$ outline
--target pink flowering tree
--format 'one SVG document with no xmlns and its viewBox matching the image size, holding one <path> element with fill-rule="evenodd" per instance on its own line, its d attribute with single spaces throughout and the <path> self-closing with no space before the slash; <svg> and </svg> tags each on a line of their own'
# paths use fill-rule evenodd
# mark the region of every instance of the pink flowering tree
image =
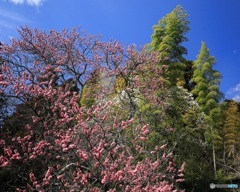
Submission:
<svg viewBox="0 0 240 192">
<path fill-rule="evenodd" d="M 143 51 L 137 51 L 133 45 L 125 49 L 117 42 L 104 43 L 97 37 L 87 35 L 83 32 L 76 29 L 70 32 L 66 30 L 59 32 L 51 31 L 47 33 L 36 30 L 31 30 L 27 27 L 19 30 L 21 38 L 12 40 L 11 45 L 3 45 L 0 51 L 4 63 L 1 67 L 0 83 L 1 89 L 16 106 L 15 111 L 12 116 L 7 119 L 0 133 L 0 177 L 11 175 L 2 186 L 1 190 L 32 191 L 134 191 L 179 191 L 177 183 L 183 181 L 184 164 L 179 167 L 171 153 L 167 154 L 165 150 L 166 145 L 158 145 L 149 151 L 145 146 L 152 125 L 146 123 L 138 111 L 138 104 L 135 100 L 134 90 L 139 90 L 141 98 L 155 106 L 161 105 L 161 101 L 155 91 L 164 87 L 161 80 L 162 70 L 158 65 L 159 61 L 157 55 Z M 125 108 L 116 107 L 116 102 L 110 97 L 112 89 L 111 85 L 98 86 L 98 90 L 94 92 L 95 102 L 90 106 L 81 106 L 82 91 L 95 70 L 101 74 L 101 80 L 117 77 L 120 73 L 126 82 L 125 92 L 129 102 Z M 143 73 L 145 77 L 143 82 Z"/>
</svg>

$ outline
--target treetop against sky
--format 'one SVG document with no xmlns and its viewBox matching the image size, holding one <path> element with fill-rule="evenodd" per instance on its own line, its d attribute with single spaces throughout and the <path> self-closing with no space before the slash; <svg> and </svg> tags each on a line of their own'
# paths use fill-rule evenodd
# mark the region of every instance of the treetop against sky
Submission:
<svg viewBox="0 0 240 192">
<path fill-rule="evenodd" d="M 118 0 L 114 1 L 109 0 L 103 1 L 98 0 L 84 1 L 80 1 L 74 0 L 70 3 L 66 1 L 62 1 L 58 2 L 51 0 L 0 0 L 0 40 L 7 43 L 12 38 L 17 38 L 18 34 L 17 30 L 22 26 L 27 26 L 38 29 L 48 31 L 52 29 L 59 31 L 64 28 L 71 29 L 76 26 L 80 26 L 90 34 L 101 34 L 104 40 L 109 41 L 110 38 L 119 41 L 123 44 L 127 45 L 133 43 L 139 46 L 143 46 L 150 43 L 153 31 L 152 26 L 156 24 L 164 16 L 169 13 L 179 4 L 189 13 L 190 29 L 187 35 L 189 41 L 183 44 L 188 50 L 187 59 L 195 60 L 201 45 L 201 41 L 206 42 L 211 53 L 217 60 L 216 68 L 219 70 L 223 77 L 220 87 L 221 91 L 224 92 L 227 98 L 240 100 L 240 68 L 238 67 L 240 60 L 240 42 L 238 35 L 240 32 L 240 16 L 239 12 L 240 2 L 237 0 L 226 0 L 220 1 L 214 0 L 210 1 L 204 0 L 200 1 L 176 0 L 171 1 L 159 0 L 154 0 L 150 3 L 146 0 L 140 2 L 135 0 L 130 2 L 126 0 L 122 1 Z"/>
</svg>

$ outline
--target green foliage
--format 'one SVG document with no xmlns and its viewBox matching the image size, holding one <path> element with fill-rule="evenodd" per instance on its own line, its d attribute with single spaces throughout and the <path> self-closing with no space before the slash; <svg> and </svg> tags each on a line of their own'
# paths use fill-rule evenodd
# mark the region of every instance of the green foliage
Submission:
<svg viewBox="0 0 240 192">
<path fill-rule="evenodd" d="M 239 124 L 239 119 L 240 113 L 239 115 L 238 109 L 237 102 L 231 101 L 233 102 L 230 102 L 226 111 L 225 112 L 225 119 L 223 127 L 224 135 L 224 140 L 226 148 L 226 151 L 228 155 L 228 157 L 233 156 L 234 156 L 236 152 L 236 148 L 237 136 L 238 136 L 237 131 Z"/>
<path fill-rule="evenodd" d="M 82 96 L 80 102 L 81 106 L 85 106 L 89 107 L 93 105 L 95 101 L 94 94 L 94 87 L 92 87 L 88 85 L 87 85 L 83 88 L 82 92 Z"/>
<path fill-rule="evenodd" d="M 118 93 L 118 92 L 123 90 L 123 89 L 126 85 L 126 83 L 123 77 L 119 76 L 118 76 L 115 81 L 114 86 L 114 92 Z"/>
<path fill-rule="evenodd" d="M 173 86 L 177 84 L 181 86 L 186 84 L 184 77 L 184 70 L 186 70 L 186 61 L 183 57 L 184 54 L 187 54 L 187 49 L 181 44 L 188 40 L 185 35 L 189 30 L 187 16 L 186 12 L 181 6 L 177 6 L 172 12 L 168 14 L 160 20 L 159 20 L 158 24 L 153 26 L 154 31 L 152 37 L 152 42 L 148 45 L 152 51 L 157 51 L 159 54 L 159 56 L 162 60 L 161 64 L 164 64 L 168 66 L 168 71 L 165 77 Z"/>
<path fill-rule="evenodd" d="M 187 49 L 181 45 L 180 44 L 188 40 L 185 36 L 185 35 L 189 30 L 189 26 L 188 28 L 189 21 L 187 21 L 187 16 L 186 12 L 181 6 L 177 6 L 172 12 L 161 19 L 158 23 L 158 24 L 153 26 L 154 32 L 152 36 L 152 42 L 150 43 L 150 47 L 151 47 L 153 51 L 159 51 L 162 55 L 160 56 L 164 57 L 162 58 L 167 57 L 169 61 L 174 62 L 179 61 L 179 60 L 183 54 L 187 54 Z"/>
<path fill-rule="evenodd" d="M 83 89 L 81 94 L 80 101 L 81 106 L 91 107 L 95 102 L 95 96 L 101 85 L 100 84 L 100 76 L 99 72 L 95 71 L 93 71 L 91 75 Z"/>
<path fill-rule="evenodd" d="M 219 127 L 220 119 L 219 120 L 220 114 L 220 110 L 218 104 L 223 95 L 219 90 L 220 79 L 221 75 L 218 71 L 213 69 L 213 67 L 216 61 L 215 61 L 214 57 L 210 56 L 209 50 L 207 49 L 206 44 L 202 41 L 202 46 L 199 54 L 196 61 L 194 63 L 194 70 L 193 77 L 190 81 L 196 84 L 192 91 L 193 94 L 200 107 L 200 110 L 206 114 L 206 119 L 209 125 L 209 126 L 206 130 L 205 136 L 207 141 L 210 143 L 212 142 L 210 141 L 217 142 L 221 140 L 221 138 L 219 135 L 219 130 L 211 129 L 215 127 Z"/>
<path fill-rule="evenodd" d="M 196 61 L 194 63 L 194 70 L 193 77 L 191 80 L 191 82 L 196 84 L 192 91 L 192 92 L 200 106 L 201 110 L 207 115 L 209 115 L 211 110 L 218 107 L 218 102 L 222 99 L 223 95 L 219 90 L 220 79 L 221 77 L 220 73 L 216 70 L 213 69 L 213 67 L 216 61 L 215 61 L 214 57 L 210 56 L 209 51 L 206 46 L 207 45 L 203 42 L 202 41 L 202 46 L 199 54 Z"/>
<path fill-rule="evenodd" d="M 211 151 L 202 143 L 197 140 L 190 140 L 185 138 L 185 145 L 181 145 L 181 146 L 180 150 L 182 155 L 178 157 L 179 161 L 185 161 L 186 163 L 186 168 L 184 176 L 185 178 L 185 182 L 183 183 L 183 187 L 187 192 L 196 191 L 209 191 L 209 184 L 213 182 L 214 178 L 214 176 L 212 168 L 212 162 L 207 158 L 211 155 Z"/>
<path fill-rule="evenodd" d="M 220 169 L 219 170 L 218 169 L 215 177 L 215 180 L 219 183 L 230 183 L 233 178 L 231 178 L 233 177 L 229 175 L 226 170 Z"/>
</svg>

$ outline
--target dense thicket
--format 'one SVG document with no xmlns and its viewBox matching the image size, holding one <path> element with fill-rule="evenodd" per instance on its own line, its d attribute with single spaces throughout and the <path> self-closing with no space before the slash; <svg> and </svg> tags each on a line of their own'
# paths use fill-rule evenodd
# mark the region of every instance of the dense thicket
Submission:
<svg viewBox="0 0 240 192">
<path fill-rule="evenodd" d="M 159 66 L 166 66 L 167 70 L 163 76 L 167 86 L 167 90 L 162 91 L 160 94 L 163 98 L 166 109 L 163 114 L 162 108 L 149 110 L 149 114 L 159 113 L 164 117 L 164 121 L 153 119 L 154 115 L 151 115 L 151 121 L 157 125 L 150 135 L 152 134 L 151 142 L 156 143 L 162 140 L 166 140 L 170 144 L 169 149 L 176 155 L 179 162 L 186 162 L 185 180 L 184 185 L 187 191 L 210 191 L 209 183 L 213 182 L 218 183 L 231 182 L 231 178 L 239 178 L 239 167 L 236 166 L 237 157 L 235 155 L 240 153 L 235 151 L 239 132 L 238 127 L 239 125 L 237 119 L 239 115 L 234 108 L 227 109 L 226 104 L 222 103 L 223 95 L 219 89 L 221 74 L 213 67 L 216 63 L 215 58 L 211 56 L 209 50 L 203 41 L 196 61 L 189 61 L 183 57 L 187 54 L 187 50 L 182 43 L 188 40 L 186 35 L 189 30 L 187 17 L 187 13 L 181 6 L 177 6 L 173 11 L 161 19 L 158 24 L 153 26 L 153 31 L 152 40 L 148 47 L 151 51 L 157 52 L 162 61 Z M 165 127 L 174 127 L 174 135 L 164 132 Z M 234 160 L 226 162 L 230 157 Z"/>
<path fill-rule="evenodd" d="M 25 27 L 19 30 L 20 38 L 12 40 L 11 44 L 1 45 L 0 54 L 0 105 L 1 109 L 0 126 L 0 187 L 0 191 L 169 191 L 210 191 L 209 183 L 239 183 L 240 169 L 240 104 L 235 101 L 222 101 L 223 95 L 219 89 L 221 75 L 213 66 L 217 63 L 204 42 L 195 61 L 191 61 L 186 58 L 187 50 L 183 43 L 187 41 L 187 33 L 190 29 L 187 13 L 181 6 L 177 6 L 173 11 L 161 19 L 153 28 L 152 41 L 142 50 L 137 50 L 136 46 L 123 47 L 116 41 L 107 43 L 101 42 L 99 37 L 88 35 L 76 29 L 70 32 L 66 30 L 59 32 L 51 31 L 47 33 Z"/>
</svg>

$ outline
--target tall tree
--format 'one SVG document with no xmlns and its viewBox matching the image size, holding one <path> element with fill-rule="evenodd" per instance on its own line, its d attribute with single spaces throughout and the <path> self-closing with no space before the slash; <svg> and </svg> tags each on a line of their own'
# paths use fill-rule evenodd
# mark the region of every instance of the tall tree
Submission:
<svg viewBox="0 0 240 192">
<path fill-rule="evenodd" d="M 170 83 L 174 85 L 178 83 L 180 85 L 185 85 L 184 78 L 184 73 L 185 67 L 183 55 L 187 54 L 187 49 L 181 44 L 188 40 L 186 34 L 189 30 L 187 16 L 186 11 L 182 7 L 178 5 L 172 12 L 168 14 L 159 21 L 158 24 L 153 26 L 154 31 L 152 37 L 152 41 L 149 45 L 151 50 L 159 52 L 160 58 L 164 61 L 160 62 L 168 66 L 168 72 L 166 76 L 169 80 Z"/>
<path fill-rule="evenodd" d="M 214 139 L 219 138 L 218 130 L 213 128 L 217 127 L 217 123 L 218 115 L 220 114 L 220 110 L 218 104 L 224 95 L 220 92 L 219 87 L 221 76 L 221 74 L 216 70 L 212 68 L 216 62 L 214 57 L 209 55 L 211 54 L 203 41 L 202 43 L 201 49 L 196 61 L 194 63 L 194 70 L 193 77 L 191 80 L 191 82 L 196 84 L 192 91 L 192 92 L 196 99 L 200 107 L 200 110 L 205 113 L 209 126 L 207 130 L 206 129 L 206 134 L 211 141 L 212 145 L 214 170 L 216 176 L 216 156 L 215 152 Z"/>
<path fill-rule="evenodd" d="M 225 119 L 223 127 L 224 132 L 224 136 L 225 148 L 228 155 L 228 157 L 234 157 L 236 152 L 237 136 L 237 131 L 239 124 L 239 115 L 237 103 L 238 102 L 233 101 L 229 102 L 229 105 L 225 113 Z"/>
<path fill-rule="evenodd" d="M 196 61 L 194 63 L 194 70 L 193 77 L 191 80 L 191 82 L 196 84 L 192 91 L 193 94 L 196 99 L 196 100 L 200 106 L 201 111 L 203 111 L 206 115 L 210 115 L 211 110 L 212 110 L 217 107 L 220 100 L 222 99 L 223 95 L 220 91 L 219 88 L 220 83 L 221 75 L 217 70 L 213 69 L 214 64 L 215 65 L 216 61 L 214 57 L 210 55 L 209 51 L 204 42 L 202 42 L 202 44 L 201 49 Z"/>
<path fill-rule="evenodd" d="M 219 132 L 221 136 L 221 144 L 220 142 L 218 146 L 216 142 L 216 153 L 217 165 L 219 166 L 217 174 L 218 178 L 221 182 L 230 183 L 234 183 L 234 179 L 239 179 L 240 169 L 240 157 L 239 159 L 240 145 L 240 131 L 239 126 L 240 128 L 240 123 L 239 116 L 240 118 L 239 104 L 237 101 L 229 100 L 224 100 L 226 101 L 220 103 L 221 112 L 221 116 L 218 121 L 222 122 L 221 123 L 220 127 Z"/>
</svg>

